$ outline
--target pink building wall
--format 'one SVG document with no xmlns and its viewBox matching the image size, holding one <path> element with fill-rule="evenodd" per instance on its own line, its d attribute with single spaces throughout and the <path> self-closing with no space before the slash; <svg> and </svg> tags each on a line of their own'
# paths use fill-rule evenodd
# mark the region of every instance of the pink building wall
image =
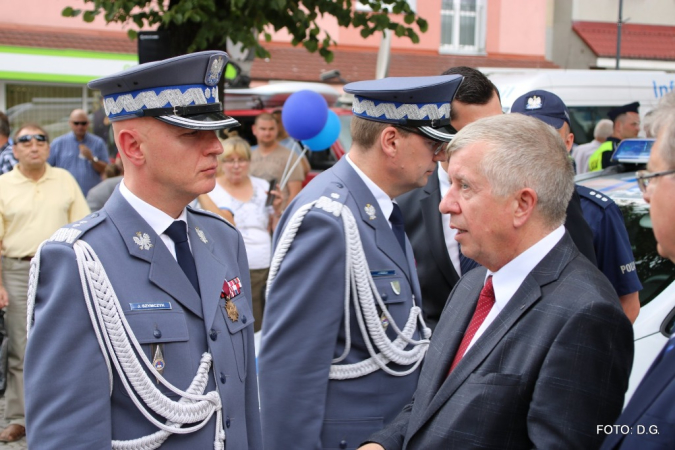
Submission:
<svg viewBox="0 0 675 450">
<path fill-rule="evenodd" d="M 543 0 L 487 0 L 486 35 L 486 50 L 488 54 L 507 54 L 545 57 L 545 47 L 547 2 Z M 66 6 L 86 8 L 81 0 L 22 0 L 3 2 L 3 12 L 0 18 L 0 22 L 12 24 L 45 27 L 60 27 L 72 29 L 91 29 L 113 31 L 123 31 L 135 25 L 106 24 L 100 16 L 92 23 L 86 23 L 80 18 L 65 18 L 60 13 Z M 414 44 L 407 38 L 392 37 L 392 49 L 429 52 L 438 52 L 440 44 L 440 19 L 441 0 L 417 0 L 417 13 L 429 22 L 429 28 L 426 33 L 418 33 L 420 40 L 419 44 Z M 340 46 L 378 48 L 382 35 L 378 33 L 366 39 L 362 38 L 358 30 L 341 28 L 333 17 L 326 17 L 319 20 L 321 25 Z M 273 34 L 273 42 L 290 42 L 291 38 L 284 30 Z M 402 22 L 402 16 L 393 16 L 394 20 Z"/>
</svg>

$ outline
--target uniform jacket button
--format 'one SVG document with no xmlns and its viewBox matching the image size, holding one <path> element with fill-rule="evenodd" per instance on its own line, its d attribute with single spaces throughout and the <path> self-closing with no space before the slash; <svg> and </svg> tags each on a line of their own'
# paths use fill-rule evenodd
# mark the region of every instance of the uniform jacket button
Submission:
<svg viewBox="0 0 675 450">
<path fill-rule="evenodd" d="M 245 324 L 247 323 L 247 318 L 244 314 L 242 317 L 242 323 Z"/>
<path fill-rule="evenodd" d="M 217 337 L 217 331 L 215 329 L 211 329 L 209 335 L 212 341 L 216 341 Z"/>
<path fill-rule="evenodd" d="M 384 292 L 383 291 L 380 295 L 380 296 L 382 300 L 382 301 L 386 301 L 388 298 L 388 294 Z"/>
<path fill-rule="evenodd" d="M 226 379 L 225 375 L 221 372 L 220 373 L 220 380 L 222 384 L 225 384 L 226 383 Z"/>
<path fill-rule="evenodd" d="M 346 449 L 348 444 L 346 440 L 341 440 L 339 444 L 340 449 Z"/>
<path fill-rule="evenodd" d="M 159 329 L 155 329 L 153 332 L 153 336 L 158 339 L 161 338 L 162 334 L 160 330 Z"/>
<path fill-rule="evenodd" d="M 228 417 L 227 416 L 225 424 L 227 428 L 230 428 L 231 422 L 230 423 L 230 418 Z"/>
</svg>

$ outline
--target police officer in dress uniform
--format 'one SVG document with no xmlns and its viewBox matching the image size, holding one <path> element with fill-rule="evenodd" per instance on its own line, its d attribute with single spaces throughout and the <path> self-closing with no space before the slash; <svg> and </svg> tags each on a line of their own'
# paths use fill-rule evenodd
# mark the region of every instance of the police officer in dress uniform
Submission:
<svg viewBox="0 0 675 450">
<path fill-rule="evenodd" d="M 37 449 L 82 449 L 121 448 L 120 441 L 139 440 L 126 448 L 201 449 L 262 449 L 255 365 L 249 274 L 243 238 L 234 228 L 214 215 L 186 207 L 194 198 L 214 188 L 217 156 L 223 150 L 214 130 L 233 127 L 239 123 L 223 114 L 216 87 L 228 58 L 225 52 L 207 51 L 146 64 L 91 82 L 89 88 L 101 90 L 125 169 L 125 177 L 102 210 L 60 230 L 44 243 L 33 262 L 33 281 L 28 304 L 34 299 L 34 322 L 30 328 L 25 364 L 26 408 L 29 447 Z"/>
<path fill-rule="evenodd" d="M 352 130 L 353 144 L 348 154 L 304 188 L 283 214 L 274 236 L 275 254 L 271 265 L 259 363 L 261 407 L 265 449 L 354 449 L 373 432 L 383 429 L 411 399 L 417 384 L 420 364 L 428 345 L 429 329 L 421 322 L 421 300 L 412 247 L 405 235 L 401 212 L 392 199 L 427 182 L 452 135 L 445 128 L 450 123 L 450 104 L 462 79 L 459 75 L 429 77 L 391 78 L 347 84 L 344 91 L 354 94 Z"/>
<path fill-rule="evenodd" d="M 637 275 L 633 253 L 621 211 L 614 201 L 600 193 L 583 186 L 575 185 L 576 191 L 580 197 L 583 216 L 592 231 L 597 266 L 609 280 L 616 291 L 625 313 L 631 322 L 635 322 L 640 310 L 639 295 L 642 286 Z M 565 143 L 569 152 L 574 141 L 574 135 L 571 131 L 569 111 L 564 103 L 557 95 L 545 90 L 535 90 L 527 93 L 516 99 L 512 105 L 511 112 L 532 116 L 555 128 Z"/>
</svg>

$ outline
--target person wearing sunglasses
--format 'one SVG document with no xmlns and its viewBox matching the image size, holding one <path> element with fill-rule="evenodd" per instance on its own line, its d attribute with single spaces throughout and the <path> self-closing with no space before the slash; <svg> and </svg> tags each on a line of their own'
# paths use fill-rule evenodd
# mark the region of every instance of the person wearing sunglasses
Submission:
<svg viewBox="0 0 675 450">
<path fill-rule="evenodd" d="M 0 244 L 2 256 L 0 287 L 0 308 L 6 307 L 5 323 L 9 339 L 9 363 L 7 379 L 5 418 L 10 424 L 0 433 L 0 442 L 14 442 L 25 435 L 23 364 L 26 345 L 27 293 L 30 263 L 40 244 L 62 226 L 85 217 L 90 211 L 76 181 L 66 170 L 52 167 L 46 162 L 50 149 L 47 133 L 39 125 L 24 125 L 15 132 L 13 150 L 18 163 L 11 171 L 0 176 Z"/>
<path fill-rule="evenodd" d="M 605 427 L 603 433 L 608 433 L 600 450 L 657 449 L 673 448 L 675 441 L 675 375 L 675 334 L 673 334 L 662 349 L 614 425 Z M 654 112 L 651 132 L 657 137 L 651 151 L 646 170 L 637 172 L 637 181 L 646 202 L 650 205 L 649 216 L 657 244 L 657 252 L 663 257 L 675 262 L 675 180 L 675 93 L 672 92 L 663 96 Z M 623 433 L 628 429 L 631 433 Z"/>
<path fill-rule="evenodd" d="M 74 176 L 80 186 L 85 197 L 90 189 L 102 181 L 101 176 L 104 172 L 107 165 L 108 155 L 106 143 L 99 137 L 88 132 L 89 120 L 86 112 L 80 109 L 71 111 L 69 122 L 72 132 L 65 134 L 54 139 L 48 161 L 52 166 L 66 169 Z"/>
</svg>

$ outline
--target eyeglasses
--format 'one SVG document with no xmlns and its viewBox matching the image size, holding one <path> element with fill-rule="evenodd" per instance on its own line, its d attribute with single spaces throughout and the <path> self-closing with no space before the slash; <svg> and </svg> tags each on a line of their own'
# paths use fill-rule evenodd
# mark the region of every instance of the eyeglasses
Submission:
<svg viewBox="0 0 675 450">
<path fill-rule="evenodd" d="M 652 173 L 652 172 L 645 170 L 641 170 L 636 172 L 637 183 L 641 191 L 641 192 L 645 193 L 649 184 L 650 184 L 650 179 L 658 177 L 675 173 L 675 168 L 674 170 L 670 170 Z"/>
<path fill-rule="evenodd" d="M 249 160 L 241 159 L 227 159 L 223 160 L 223 163 L 229 165 L 233 165 L 237 164 L 237 163 L 241 165 L 246 164 L 250 162 Z"/>
<path fill-rule="evenodd" d="M 86 126 L 88 123 L 88 121 L 72 121 L 73 125 L 78 126 Z"/>
<path fill-rule="evenodd" d="M 445 149 L 447 142 L 441 141 L 436 141 L 416 129 L 403 126 L 398 126 L 397 128 L 416 135 L 423 137 L 427 141 L 432 141 L 431 149 L 434 156 L 437 156 L 441 151 Z"/>
<path fill-rule="evenodd" d="M 46 135 L 42 134 L 36 134 L 32 135 L 30 134 L 26 134 L 28 135 L 23 135 L 17 138 L 17 143 L 19 144 L 26 145 L 30 143 L 33 138 L 35 139 L 39 146 L 47 142 L 47 138 Z"/>
</svg>

